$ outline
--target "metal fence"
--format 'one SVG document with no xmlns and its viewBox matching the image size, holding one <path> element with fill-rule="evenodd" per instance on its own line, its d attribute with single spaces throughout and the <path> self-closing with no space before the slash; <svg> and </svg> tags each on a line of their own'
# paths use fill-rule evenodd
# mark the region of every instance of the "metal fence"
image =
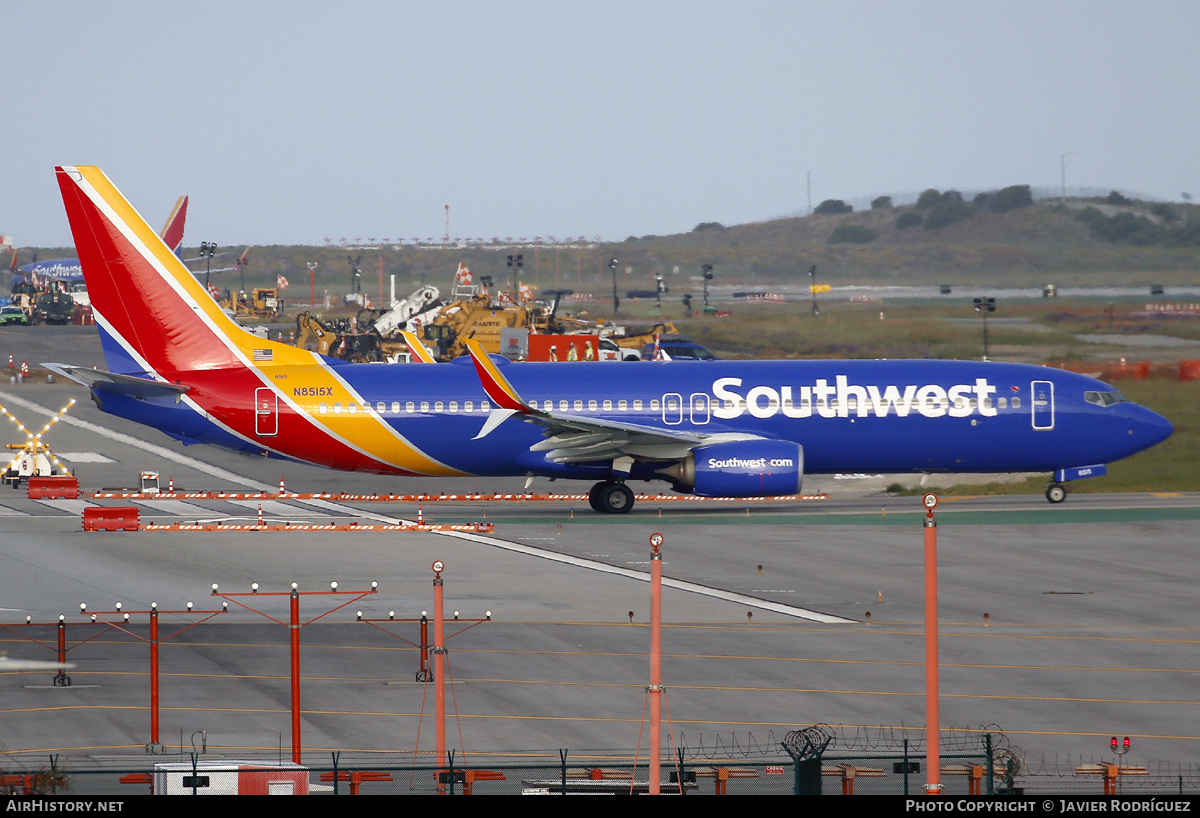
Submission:
<svg viewBox="0 0 1200 818">
<path fill-rule="evenodd" d="M 641 794 L 649 790 L 647 764 L 622 763 L 587 764 L 569 763 L 471 765 L 467 767 L 393 764 L 307 765 L 300 769 L 311 795 L 415 795 L 444 793 L 450 795 L 591 794 Z M 925 759 L 921 756 L 861 755 L 829 757 L 817 761 L 767 760 L 671 764 L 664 758 L 659 787 L 663 794 L 712 795 L 776 795 L 799 794 L 856 795 L 921 795 L 925 778 Z M 152 764 L 115 769 L 57 768 L 43 772 L 36 793 L 113 798 L 147 795 L 167 789 L 166 775 Z M 238 791 L 237 768 L 263 779 L 262 770 L 275 766 L 266 761 L 255 764 L 200 757 L 193 764 L 174 756 L 172 792 L 185 795 L 194 786 L 197 794 L 232 794 Z M 992 794 L 994 789 L 986 774 L 985 756 L 943 757 L 942 776 L 946 795 Z M 23 794 L 20 776 L 4 776 L 10 794 Z"/>
</svg>

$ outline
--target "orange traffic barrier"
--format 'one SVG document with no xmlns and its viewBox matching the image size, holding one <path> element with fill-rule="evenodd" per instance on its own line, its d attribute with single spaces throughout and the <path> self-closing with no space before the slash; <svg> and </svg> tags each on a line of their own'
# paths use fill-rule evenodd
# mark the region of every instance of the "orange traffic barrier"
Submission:
<svg viewBox="0 0 1200 818">
<path fill-rule="evenodd" d="M 96 506 L 89 506 L 84 509 L 82 517 L 83 531 L 139 531 L 139 512 L 136 507 Z"/>
<path fill-rule="evenodd" d="M 80 494 L 77 478 L 69 475 L 57 475 L 55 476 L 38 476 L 30 477 L 27 482 L 27 491 L 29 499 L 77 499 Z"/>
<path fill-rule="evenodd" d="M 316 499 L 347 502 L 508 502 L 587 501 L 587 493 L 573 494 L 492 493 L 388 494 L 226 492 L 199 491 L 193 492 L 160 492 L 156 494 L 144 494 L 134 491 L 89 492 L 88 497 L 95 499 L 171 500 L 178 499 L 259 500 Z M 634 498 L 643 502 L 686 502 L 767 503 L 777 501 L 816 501 L 829 499 L 826 493 L 772 497 L 725 497 L 717 498 L 675 494 L 657 494 L 637 493 Z"/>
<path fill-rule="evenodd" d="M 493 533 L 494 524 L 481 522 L 462 524 L 365 524 L 351 523 L 347 524 L 327 523 L 251 523 L 243 524 L 221 523 L 192 523 L 144 524 L 128 530 L 164 532 L 294 532 L 305 531 L 370 532 L 398 532 L 464 531 L 479 533 Z"/>
</svg>

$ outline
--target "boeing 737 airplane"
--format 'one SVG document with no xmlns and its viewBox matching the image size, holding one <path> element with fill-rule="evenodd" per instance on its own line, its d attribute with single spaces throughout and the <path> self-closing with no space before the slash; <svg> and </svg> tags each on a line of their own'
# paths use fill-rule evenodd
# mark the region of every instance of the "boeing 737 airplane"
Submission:
<svg viewBox="0 0 1200 818">
<path fill-rule="evenodd" d="M 598 363 L 510 363 L 471 345 L 471 355 L 446 364 L 352 364 L 250 335 L 227 316 L 101 171 L 93 167 L 61 167 L 57 174 L 110 371 L 51 365 L 57 371 L 88 385 L 99 409 L 153 427 L 186 444 L 206 442 L 246 452 L 347 470 L 411 476 L 534 476 L 595 481 L 588 500 L 597 512 L 626 513 L 635 502 L 628 480 L 666 480 L 676 491 L 711 497 L 778 496 L 799 493 L 804 473 L 1055 472 L 1047 497 L 1053 503 L 1065 499 L 1064 481 L 1105 473 L 1105 464 L 1155 445 L 1173 432 L 1166 418 L 1128 401 L 1108 384 L 1077 374 L 1029 365 L 937 360 L 896 360 L 649 362 L 627 367 Z"/>
</svg>

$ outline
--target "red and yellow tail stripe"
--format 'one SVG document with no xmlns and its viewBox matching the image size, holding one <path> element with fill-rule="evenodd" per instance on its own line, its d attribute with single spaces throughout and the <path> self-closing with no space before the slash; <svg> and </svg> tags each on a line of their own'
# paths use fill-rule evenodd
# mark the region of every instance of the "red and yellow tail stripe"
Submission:
<svg viewBox="0 0 1200 818">
<path fill-rule="evenodd" d="M 420 451 L 376 414 L 369 424 L 360 417 L 317 413 L 314 405 L 300 406 L 291 393 L 297 383 L 366 406 L 362 396 L 315 353 L 251 335 L 227 317 L 196 278 L 97 167 L 58 167 L 58 179 L 95 313 L 123 347 L 154 376 L 163 381 L 187 380 L 197 386 L 184 400 L 196 410 L 247 441 L 288 456 L 345 469 L 439 475 L 462 474 Z M 257 388 L 270 387 L 279 399 L 279 434 L 264 438 L 256 433 L 253 411 L 237 411 L 239 406 L 251 407 Z"/>
</svg>

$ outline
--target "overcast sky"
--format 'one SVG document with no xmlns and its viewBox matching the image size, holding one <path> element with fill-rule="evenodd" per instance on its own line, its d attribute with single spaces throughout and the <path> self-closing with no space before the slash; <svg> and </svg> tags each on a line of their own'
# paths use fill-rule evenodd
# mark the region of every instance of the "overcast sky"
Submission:
<svg viewBox="0 0 1200 818">
<path fill-rule="evenodd" d="M 813 202 L 951 187 L 972 191 L 1016 184 L 1057 187 L 1065 152 L 1068 186 L 1115 187 L 1178 202 L 1182 191 L 1200 194 L 1197 162 L 1200 5 L 1193 0 L 1050 2 L 747 2 L 567 2 L 96 2 L 2 2 L 0 230 L 21 247 L 71 243 L 52 169 L 57 164 L 98 164 L 157 229 L 180 193 L 191 194 L 187 244 L 318 244 L 331 239 L 442 237 L 450 204 L 450 237 L 603 237 L 684 232 L 705 220 L 733 224 L 805 212 L 810 171 Z"/>
</svg>

